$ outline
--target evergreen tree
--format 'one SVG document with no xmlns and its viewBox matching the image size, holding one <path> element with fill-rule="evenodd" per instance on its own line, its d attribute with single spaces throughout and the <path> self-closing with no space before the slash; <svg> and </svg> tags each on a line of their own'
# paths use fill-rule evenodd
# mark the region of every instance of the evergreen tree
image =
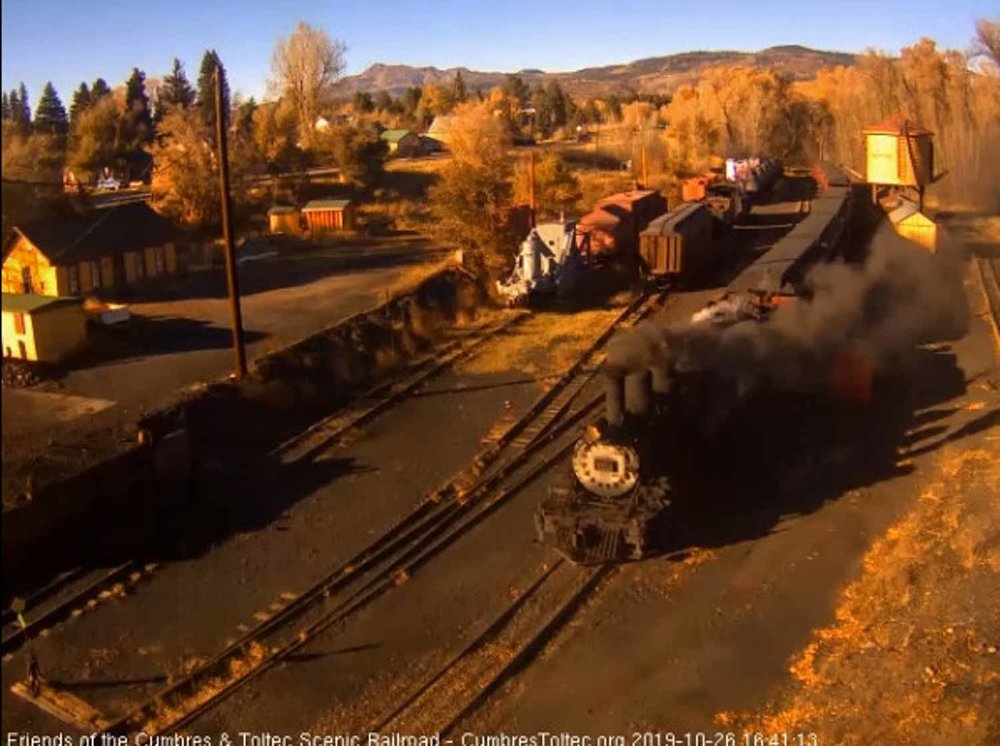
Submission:
<svg viewBox="0 0 1000 746">
<path fill-rule="evenodd" d="M 503 93 L 517 100 L 520 105 L 525 105 L 532 94 L 529 87 L 519 76 L 507 73 L 503 87 Z"/>
<path fill-rule="evenodd" d="M 47 82 L 36 107 L 34 129 L 39 132 L 56 135 L 66 135 L 68 128 L 68 120 L 66 111 L 54 87 L 51 82 Z"/>
<path fill-rule="evenodd" d="M 70 124 L 74 125 L 78 122 L 80 115 L 91 105 L 91 94 L 90 90 L 85 82 L 81 82 L 80 86 L 74 93 L 69 112 Z"/>
<path fill-rule="evenodd" d="M 10 106 L 7 92 L 2 92 L 2 120 L 6 121 L 10 119 Z"/>
<path fill-rule="evenodd" d="M 402 99 L 403 113 L 408 117 L 414 116 L 419 106 L 422 95 L 422 88 L 418 86 L 414 86 L 406 89 Z"/>
<path fill-rule="evenodd" d="M 30 130 L 31 124 L 31 114 L 30 103 L 27 90 L 23 81 L 20 85 L 15 99 L 14 91 L 11 94 L 11 102 L 10 104 L 12 109 L 11 116 L 13 120 L 25 128 Z"/>
<path fill-rule="evenodd" d="M 8 99 L 8 119 L 13 122 L 19 121 L 20 112 L 22 111 L 18 98 L 18 94 L 16 90 L 12 89 L 9 94 Z"/>
<path fill-rule="evenodd" d="M 253 121 L 258 105 L 254 97 L 250 97 L 247 101 L 241 103 L 236 107 L 235 114 L 235 125 L 237 130 L 242 134 L 251 135 L 253 131 Z"/>
<path fill-rule="evenodd" d="M 173 107 L 187 108 L 194 103 L 196 95 L 186 76 L 183 65 L 178 59 L 174 58 L 172 71 L 164 78 L 158 94 L 158 102 L 157 113 L 161 116 L 163 110 Z"/>
<path fill-rule="evenodd" d="M 111 93 L 111 89 L 103 78 L 99 78 L 95 80 L 91 89 L 90 97 L 91 103 L 96 103 L 102 97 Z"/>
<path fill-rule="evenodd" d="M 144 145 L 151 142 L 154 133 L 149 101 L 145 91 L 145 74 L 137 68 L 133 68 L 132 74 L 126 83 L 125 107 L 126 111 L 125 129 L 127 146 L 131 149 L 138 150 Z"/>
<path fill-rule="evenodd" d="M 374 105 L 372 97 L 370 93 L 362 91 L 358 91 L 354 94 L 353 101 L 353 107 L 355 112 L 360 113 L 368 113 L 374 110 Z"/>
<path fill-rule="evenodd" d="M 196 102 L 199 107 L 202 121 L 213 132 L 213 142 L 216 125 L 215 78 L 215 69 L 219 67 L 222 92 L 222 108 L 224 116 L 228 116 L 230 105 L 230 92 L 224 66 L 215 50 L 207 50 L 204 55 L 201 64 L 198 81 Z"/>
<path fill-rule="evenodd" d="M 452 93 L 452 97 L 456 105 L 463 103 L 468 99 L 468 94 L 465 83 L 460 70 L 457 70 L 453 83 Z"/>
<path fill-rule="evenodd" d="M 373 101 L 375 109 L 380 112 L 392 112 L 395 107 L 395 103 L 390 94 L 385 90 L 381 90 L 376 93 Z"/>
</svg>

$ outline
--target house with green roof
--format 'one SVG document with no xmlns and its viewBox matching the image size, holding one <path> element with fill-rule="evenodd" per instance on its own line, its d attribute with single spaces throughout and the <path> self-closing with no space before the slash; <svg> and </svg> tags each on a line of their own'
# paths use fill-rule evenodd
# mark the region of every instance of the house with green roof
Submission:
<svg viewBox="0 0 1000 746">
<path fill-rule="evenodd" d="M 392 129 L 381 132 L 380 138 L 387 144 L 390 155 L 394 155 L 400 157 L 413 157 L 422 155 L 422 146 L 420 136 L 416 133 L 410 130 L 404 129 Z"/>
<path fill-rule="evenodd" d="M 2 292 L 2 340 L 4 357 L 43 362 L 57 362 L 72 354 L 85 344 L 87 339 L 86 322 L 82 305 L 83 298 L 74 297 Z"/>
</svg>

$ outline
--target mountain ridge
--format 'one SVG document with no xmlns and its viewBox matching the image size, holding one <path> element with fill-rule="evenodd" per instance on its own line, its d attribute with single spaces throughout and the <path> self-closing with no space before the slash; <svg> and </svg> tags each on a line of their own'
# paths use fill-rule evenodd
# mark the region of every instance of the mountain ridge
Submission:
<svg viewBox="0 0 1000 746">
<path fill-rule="evenodd" d="M 695 82 L 703 70 L 713 66 L 738 64 L 773 68 L 795 80 L 811 80 L 821 67 L 855 64 L 856 54 L 815 49 L 795 44 L 773 46 L 752 53 L 732 50 L 695 50 L 660 56 L 648 57 L 624 63 L 590 67 L 568 72 L 547 72 L 536 69 L 524 69 L 514 72 L 530 86 L 556 81 L 571 95 L 590 97 L 613 93 L 671 93 L 683 85 Z M 373 92 L 385 89 L 397 96 L 410 86 L 450 84 L 459 70 L 469 90 L 481 89 L 485 90 L 502 85 L 508 73 L 499 71 L 481 71 L 462 66 L 447 68 L 387 63 L 375 63 L 360 73 L 343 78 L 337 86 L 342 94 L 352 94 L 358 91 Z"/>
</svg>

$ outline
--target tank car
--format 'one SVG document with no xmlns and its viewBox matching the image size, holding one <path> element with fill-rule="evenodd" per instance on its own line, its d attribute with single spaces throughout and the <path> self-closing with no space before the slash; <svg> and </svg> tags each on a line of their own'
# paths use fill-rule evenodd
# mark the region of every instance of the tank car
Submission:
<svg viewBox="0 0 1000 746">
<path fill-rule="evenodd" d="M 661 371 L 646 371 L 628 374 L 615 369 L 606 370 L 606 414 L 599 423 L 588 428 L 573 449 L 568 483 L 551 489 L 548 497 L 538 507 L 535 518 L 537 539 L 551 546 L 572 561 L 581 564 L 641 559 L 650 548 L 655 524 L 669 504 L 670 487 L 667 479 L 643 471 L 643 463 L 654 461 L 642 446 L 653 441 L 642 436 L 657 406 L 656 399 L 665 395 L 668 382 L 665 368 Z"/>
</svg>

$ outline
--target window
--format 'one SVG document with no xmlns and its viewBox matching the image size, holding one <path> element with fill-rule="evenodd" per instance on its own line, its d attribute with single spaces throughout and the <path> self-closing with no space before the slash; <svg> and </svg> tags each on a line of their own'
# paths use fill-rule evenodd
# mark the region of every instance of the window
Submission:
<svg viewBox="0 0 1000 746">
<path fill-rule="evenodd" d="M 24 313 L 14 313 L 13 316 L 15 330 L 16 334 L 21 335 L 25 334 Z"/>
<path fill-rule="evenodd" d="M 70 295 L 75 295 L 79 293 L 79 276 L 78 267 L 74 265 L 75 266 L 67 266 L 67 273 L 68 291 Z"/>
<path fill-rule="evenodd" d="M 91 285 L 93 289 L 97 289 L 101 287 L 101 274 L 99 262 L 93 260 L 90 264 Z"/>
<path fill-rule="evenodd" d="M 33 288 L 31 268 L 26 266 L 22 268 L 22 274 L 23 292 L 27 294 L 34 293 Z"/>
<path fill-rule="evenodd" d="M 145 270 L 144 257 L 142 252 L 132 254 L 134 270 L 134 275 L 136 280 L 141 279 L 145 276 Z"/>
<path fill-rule="evenodd" d="M 160 275 L 164 273 L 164 251 L 162 247 L 156 247 L 153 251 L 154 258 L 155 274 Z"/>
</svg>

